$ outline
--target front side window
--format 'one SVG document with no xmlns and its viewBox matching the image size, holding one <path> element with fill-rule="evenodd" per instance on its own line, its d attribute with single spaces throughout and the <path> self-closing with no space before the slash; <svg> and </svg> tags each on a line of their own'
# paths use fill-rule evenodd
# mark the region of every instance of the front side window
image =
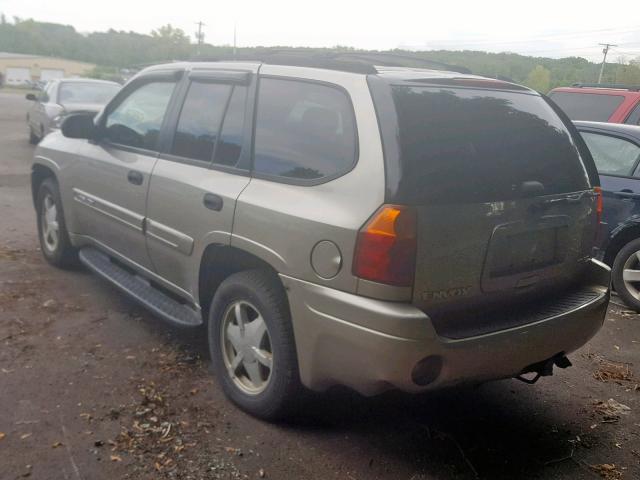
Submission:
<svg viewBox="0 0 640 480">
<path fill-rule="evenodd" d="M 211 162 L 222 119 L 232 87 L 228 85 L 209 83 L 201 83 L 195 82 L 191 84 L 181 111 L 171 153 L 175 155 L 206 162 Z"/>
<path fill-rule="evenodd" d="M 612 136 L 588 132 L 580 132 L 591 153 L 599 173 L 615 175 L 630 176 L 636 163 L 640 157 L 640 147 L 637 145 L 627 140 Z"/>
<path fill-rule="evenodd" d="M 105 122 L 105 135 L 107 140 L 115 144 L 151 150 L 157 150 L 157 140 L 165 114 L 176 82 L 151 82 L 143 85 L 132 92 L 112 111 L 108 115 Z"/>
<path fill-rule="evenodd" d="M 346 93 L 336 88 L 309 82 L 264 78 L 260 83 L 256 125 L 254 168 L 257 173 L 294 179 L 313 180 L 334 176 L 347 171 L 353 166 L 357 150 L 356 143 L 356 129 L 353 109 Z"/>
</svg>

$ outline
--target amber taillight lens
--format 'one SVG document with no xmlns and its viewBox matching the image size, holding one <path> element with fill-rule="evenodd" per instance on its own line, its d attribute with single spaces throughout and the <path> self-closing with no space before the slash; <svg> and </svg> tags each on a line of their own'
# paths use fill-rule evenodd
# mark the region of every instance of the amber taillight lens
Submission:
<svg viewBox="0 0 640 480">
<path fill-rule="evenodd" d="M 358 233 L 353 266 L 354 275 L 366 280 L 398 286 L 411 286 L 413 283 L 415 267 L 417 242 L 416 237 L 416 215 L 414 210 L 409 207 L 390 205 L 383 205 L 367 222 Z"/>
<path fill-rule="evenodd" d="M 597 186 L 593 189 L 596 195 L 596 211 L 597 215 L 598 223 L 600 223 L 602 219 L 603 207 L 603 195 L 601 186 Z"/>
</svg>

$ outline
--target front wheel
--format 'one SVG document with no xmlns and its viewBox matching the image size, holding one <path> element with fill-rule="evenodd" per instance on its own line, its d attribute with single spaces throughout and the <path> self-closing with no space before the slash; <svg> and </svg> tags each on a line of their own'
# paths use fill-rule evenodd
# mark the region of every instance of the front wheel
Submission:
<svg viewBox="0 0 640 480">
<path fill-rule="evenodd" d="M 616 291 L 629 307 L 640 313 L 640 239 L 636 239 L 625 245 L 618 253 L 614 261 L 612 269 L 612 282 Z"/>
<path fill-rule="evenodd" d="M 77 265 L 77 253 L 75 248 L 71 245 L 64 218 L 61 199 L 57 182 L 52 178 L 47 178 L 41 184 L 38 190 L 36 207 L 37 211 L 37 223 L 41 250 L 46 260 L 54 266 L 65 268 Z"/>
<path fill-rule="evenodd" d="M 276 277 L 262 270 L 250 270 L 231 275 L 218 288 L 211 304 L 208 326 L 209 348 L 216 376 L 226 395 L 238 406 L 254 416 L 268 420 L 280 419 L 289 415 L 294 405 L 300 398 L 302 388 L 300 384 L 294 338 L 286 296 L 284 289 Z"/>
</svg>

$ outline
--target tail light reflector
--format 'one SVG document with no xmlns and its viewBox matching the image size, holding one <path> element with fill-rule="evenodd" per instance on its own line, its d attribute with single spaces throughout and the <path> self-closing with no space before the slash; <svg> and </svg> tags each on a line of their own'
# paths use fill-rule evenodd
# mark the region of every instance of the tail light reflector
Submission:
<svg viewBox="0 0 640 480">
<path fill-rule="evenodd" d="M 595 188 L 594 186 L 594 192 L 596 195 L 596 210 L 598 223 L 600 223 L 602 218 L 603 208 L 603 198 L 602 189 L 600 186 L 596 186 Z"/>
<path fill-rule="evenodd" d="M 398 286 L 412 286 L 414 277 L 417 244 L 416 235 L 416 216 L 414 210 L 406 206 L 384 205 L 367 221 L 358 234 L 353 267 L 353 274 L 366 280 Z"/>
</svg>

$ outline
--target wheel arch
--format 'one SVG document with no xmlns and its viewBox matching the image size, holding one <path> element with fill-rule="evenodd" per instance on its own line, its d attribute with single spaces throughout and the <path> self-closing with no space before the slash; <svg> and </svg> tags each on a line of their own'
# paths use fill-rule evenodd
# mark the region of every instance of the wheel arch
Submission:
<svg viewBox="0 0 640 480">
<path fill-rule="evenodd" d="M 38 190 L 43 181 L 48 178 L 52 178 L 57 182 L 57 177 L 54 169 L 48 166 L 39 163 L 35 163 L 32 167 L 31 174 L 31 186 L 32 200 L 35 208 L 37 198 Z"/>
<path fill-rule="evenodd" d="M 197 298 L 204 314 L 205 319 L 215 292 L 221 283 L 232 274 L 251 269 L 261 269 L 273 276 L 285 291 L 277 270 L 268 262 L 254 254 L 234 246 L 219 244 L 210 244 L 204 250 L 200 260 L 198 280 L 198 293 Z"/>
<path fill-rule="evenodd" d="M 640 218 L 634 218 L 620 225 L 614 229 L 613 234 L 606 248 L 603 260 L 607 265 L 612 266 L 616 256 L 621 249 L 628 243 L 633 240 L 640 237 Z"/>
</svg>

